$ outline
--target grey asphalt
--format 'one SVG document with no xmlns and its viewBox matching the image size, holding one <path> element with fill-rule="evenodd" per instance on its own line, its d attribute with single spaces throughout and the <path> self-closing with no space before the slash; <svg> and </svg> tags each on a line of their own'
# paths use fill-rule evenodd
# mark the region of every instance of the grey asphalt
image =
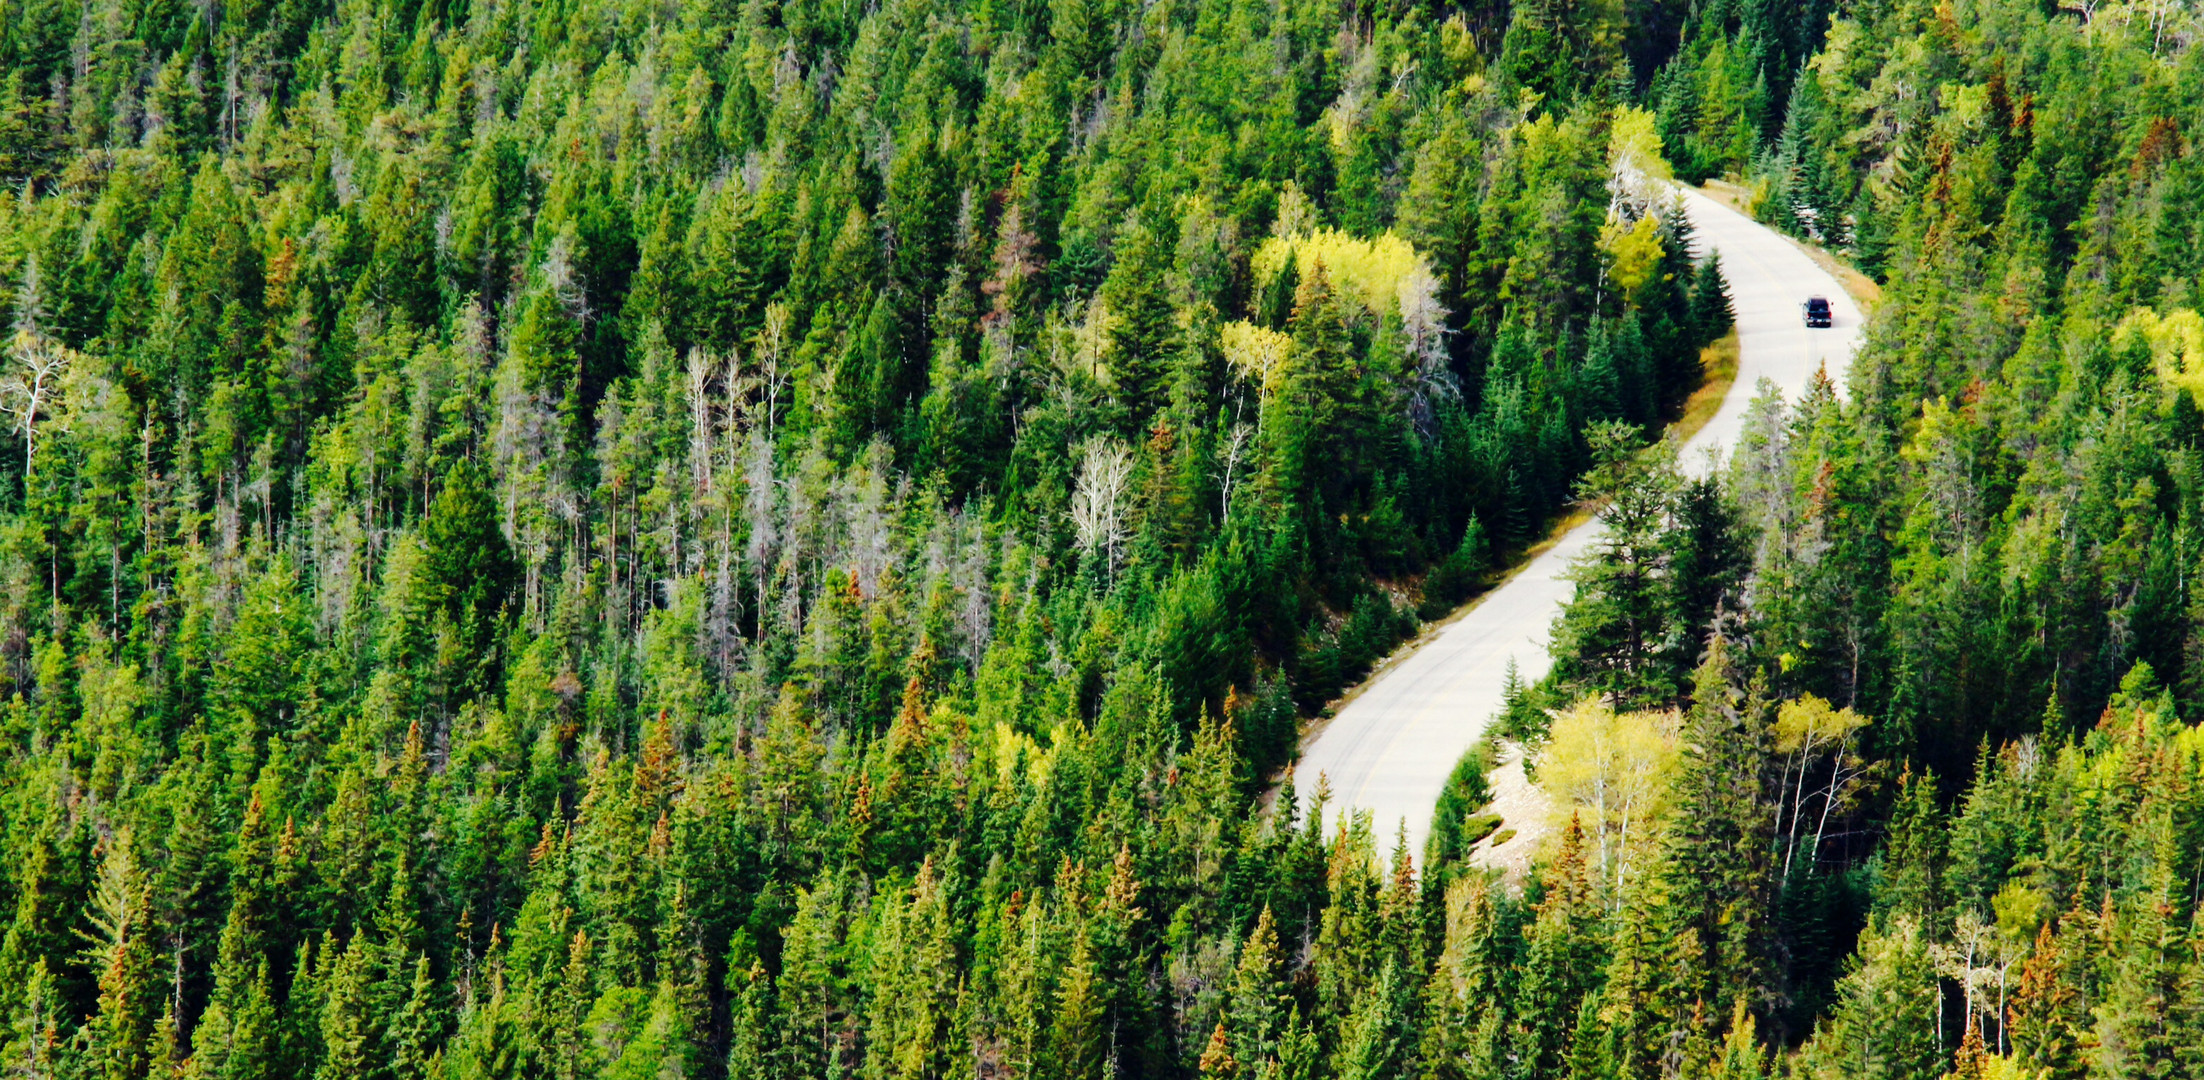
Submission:
<svg viewBox="0 0 2204 1080">
<path fill-rule="evenodd" d="M 1406 655 L 1394 656 L 1328 723 L 1305 740 L 1293 781 L 1305 808 L 1324 776 L 1331 791 L 1328 819 L 1337 821 L 1342 811 L 1368 811 L 1382 848 L 1389 850 L 1397 827 L 1405 821 L 1410 847 L 1419 860 L 1437 798 L 1456 761 L 1478 740 L 1502 703 L 1504 677 L 1511 659 L 1526 684 L 1542 678 L 1552 665 L 1546 649 L 1551 623 L 1573 589 L 1561 574 L 1592 543 L 1598 525 L 1590 523 L 1573 530 Z M 1719 252 L 1733 298 L 1740 341 L 1738 376 L 1714 417 L 1681 448 L 1685 470 L 1702 474 L 1740 433 L 1748 407 L 1763 380 L 1794 401 L 1820 367 L 1841 385 L 1860 335 L 1862 314 L 1840 283 L 1787 238 L 1698 192 L 1685 190 L 1684 207 L 1701 245 Z M 1831 329 L 1804 327 L 1801 303 L 1814 294 L 1830 299 L 1835 317 Z"/>
</svg>

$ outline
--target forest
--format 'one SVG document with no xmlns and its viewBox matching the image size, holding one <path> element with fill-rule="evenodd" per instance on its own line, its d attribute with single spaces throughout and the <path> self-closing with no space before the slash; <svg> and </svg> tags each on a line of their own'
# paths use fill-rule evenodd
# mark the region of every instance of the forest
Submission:
<svg viewBox="0 0 2204 1080">
<path fill-rule="evenodd" d="M 0 742 L 0 1069 L 34 1078 L 1463 1078 L 2038 1078 L 2204 1076 L 2204 678 L 2204 593 L 2192 586 L 2204 468 L 2204 22 L 2176 0 L 1471 0 L 704 0 L 0 0 Z M 1613 766 L 1584 746 L 1631 746 L 1643 800 L 1575 805 L 1525 881 L 1474 866 L 1466 821 L 1485 801 L 1481 753 L 1466 760 L 1426 852 L 1281 780 L 1304 728 L 1393 648 L 1476 594 L 1572 511 L 1608 527 L 1557 625 L 1554 674 L 1514 691 L 1499 724 L 1551 788 Z M 1884 293 L 1848 385 L 1756 405 L 1749 437 L 1715 478 L 1686 482 L 1660 443 L 1732 319 L 1725 277 L 1665 190 L 1713 178 L 1736 184 L 1753 215 L 1872 274 Z"/>
</svg>

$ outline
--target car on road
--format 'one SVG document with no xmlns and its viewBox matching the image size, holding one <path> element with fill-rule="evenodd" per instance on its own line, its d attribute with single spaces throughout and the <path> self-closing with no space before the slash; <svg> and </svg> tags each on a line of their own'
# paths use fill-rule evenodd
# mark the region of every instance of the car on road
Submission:
<svg viewBox="0 0 2204 1080">
<path fill-rule="evenodd" d="M 1832 308 L 1828 298 L 1815 296 L 1807 299 L 1802 305 L 1805 325 L 1811 328 L 1827 328 L 1833 326 Z"/>
</svg>

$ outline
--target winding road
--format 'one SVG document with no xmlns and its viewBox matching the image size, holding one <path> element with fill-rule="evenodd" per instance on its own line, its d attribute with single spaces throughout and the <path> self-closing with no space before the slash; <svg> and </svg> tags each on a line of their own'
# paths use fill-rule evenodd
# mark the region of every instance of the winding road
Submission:
<svg viewBox="0 0 2204 1080">
<path fill-rule="evenodd" d="M 1593 541 L 1597 524 L 1590 522 L 1567 533 L 1499 587 L 1379 671 L 1333 718 L 1306 741 L 1293 780 L 1304 803 L 1313 797 L 1320 773 L 1330 784 L 1332 817 L 1346 811 L 1369 811 L 1382 846 L 1388 848 L 1397 824 L 1405 819 L 1410 849 L 1420 859 L 1436 800 L 1456 761 L 1477 741 L 1502 704 L 1503 681 L 1511 659 L 1525 684 L 1541 679 L 1552 665 L 1546 647 L 1551 623 L 1573 589 L 1563 572 Z M 1763 379 L 1794 401 L 1819 367 L 1841 382 L 1859 338 L 1863 315 L 1838 281 L 1791 241 L 1696 190 L 1680 192 L 1699 245 L 1719 252 L 1733 298 L 1740 351 L 1737 376 L 1715 415 L 1683 446 L 1680 461 L 1688 473 L 1703 474 L 1736 439 Z M 1834 327 L 1810 330 L 1803 325 L 1800 303 L 1813 294 L 1831 299 Z"/>
</svg>

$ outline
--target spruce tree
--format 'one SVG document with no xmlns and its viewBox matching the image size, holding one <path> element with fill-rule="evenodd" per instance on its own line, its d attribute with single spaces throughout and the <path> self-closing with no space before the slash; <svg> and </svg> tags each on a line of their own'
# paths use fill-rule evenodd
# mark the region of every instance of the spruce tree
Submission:
<svg viewBox="0 0 2204 1080">
<path fill-rule="evenodd" d="M 1509 1049 L 1525 1076 L 1541 1080 L 1565 1075 L 1581 1004 L 1594 989 L 1602 963 L 1601 926 L 1604 916 L 1593 894 L 1582 827 L 1573 816 L 1561 838 L 1559 851 L 1543 877 L 1544 895 L 1525 934 L 1525 952 L 1517 982 Z"/>
<path fill-rule="evenodd" d="M 1673 822 L 1667 841 L 1668 902 L 1683 905 L 1677 930 L 1696 939 L 1698 955 L 1686 960 L 1695 969 L 1680 989 L 1701 1004 L 1764 1000 L 1772 988 L 1770 908 L 1776 876 L 1770 843 L 1774 817 L 1768 796 L 1770 705 L 1760 678 L 1740 688 L 1728 639 L 1718 635 L 1711 640 L 1695 678 L 1692 705 L 1685 717 L 1682 760 L 1675 786 Z"/>
</svg>

